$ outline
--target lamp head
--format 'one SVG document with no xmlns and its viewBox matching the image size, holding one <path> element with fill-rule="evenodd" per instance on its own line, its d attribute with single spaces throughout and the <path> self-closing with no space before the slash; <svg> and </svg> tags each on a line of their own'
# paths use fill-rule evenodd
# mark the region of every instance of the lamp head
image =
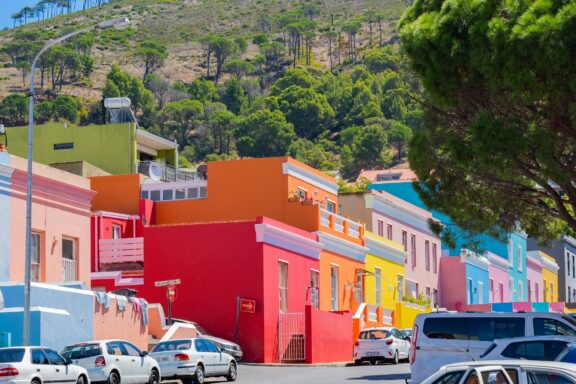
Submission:
<svg viewBox="0 0 576 384">
<path fill-rule="evenodd" d="M 96 28 L 101 29 L 107 29 L 113 27 L 116 29 L 124 29 L 128 27 L 130 23 L 130 22 L 129 18 L 125 17 L 119 17 L 121 18 L 117 18 L 108 20 L 101 22 L 96 25 Z"/>
</svg>

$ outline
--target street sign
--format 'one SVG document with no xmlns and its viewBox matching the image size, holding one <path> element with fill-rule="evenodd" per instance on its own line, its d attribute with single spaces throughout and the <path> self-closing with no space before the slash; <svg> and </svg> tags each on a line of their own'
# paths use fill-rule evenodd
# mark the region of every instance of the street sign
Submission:
<svg viewBox="0 0 576 384">
<path fill-rule="evenodd" d="M 250 313 L 255 313 L 256 305 L 256 300 L 242 299 L 240 301 L 240 310 L 241 312 Z"/>
<path fill-rule="evenodd" d="M 180 279 L 175 279 L 171 280 L 157 281 L 154 283 L 155 287 L 159 287 L 172 285 L 176 285 L 181 283 Z"/>
<path fill-rule="evenodd" d="M 177 294 L 177 290 L 175 285 L 172 284 L 167 286 L 167 295 L 170 302 L 174 302 L 176 300 Z"/>
</svg>

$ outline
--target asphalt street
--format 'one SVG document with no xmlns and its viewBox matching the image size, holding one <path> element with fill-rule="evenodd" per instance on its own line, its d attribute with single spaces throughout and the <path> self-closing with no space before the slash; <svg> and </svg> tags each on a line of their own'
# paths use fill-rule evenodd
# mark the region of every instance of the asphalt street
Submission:
<svg viewBox="0 0 576 384">
<path fill-rule="evenodd" d="M 405 384 L 405 379 L 409 378 L 410 371 L 409 364 L 404 363 L 395 366 L 386 364 L 373 366 L 370 365 L 338 367 L 334 366 L 311 366 L 305 367 L 271 366 L 240 365 L 238 369 L 238 378 L 236 383 L 241 384 L 292 384 L 296 383 L 315 384 L 328 384 L 343 383 L 356 384 L 380 382 L 388 384 Z M 213 378 L 205 380 L 210 383 L 227 382 L 223 378 Z"/>
</svg>

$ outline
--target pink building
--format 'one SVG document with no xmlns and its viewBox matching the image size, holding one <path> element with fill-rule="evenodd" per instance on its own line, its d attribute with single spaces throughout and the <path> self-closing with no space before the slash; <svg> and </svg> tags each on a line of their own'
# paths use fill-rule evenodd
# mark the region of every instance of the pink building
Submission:
<svg viewBox="0 0 576 384">
<path fill-rule="evenodd" d="M 441 243 L 439 238 L 429 230 L 428 221 L 433 218 L 430 212 L 409 203 L 386 192 L 376 191 L 370 191 L 363 194 L 340 195 L 340 212 L 344 215 L 365 222 L 367 230 L 378 235 L 402 244 L 408 255 L 405 266 L 405 279 L 404 284 L 399 284 L 404 291 L 399 293 L 399 297 L 431 299 L 432 305 L 437 302 L 438 288 L 438 276 L 441 251 Z"/>
<path fill-rule="evenodd" d="M 527 254 L 527 302 L 537 302 L 544 301 L 543 288 L 544 290 L 542 273 L 543 263 L 538 251 L 528 251 Z"/>
<path fill-rule="evenodd" d="M 486 252 L 484 255 L 490 261 L 489 272 L 489 293 L 490 303 L 503 303 L 512 301 L 509 292 L 509 280 L 510 282 L 509 271 L 510 265 L 507 259 L 504 258 L 490 252 Z"/>
<path fill-rule="evenodd" d="M 94 195 L 90 188 L 89 180 L 73 174 L 40 164 L 34 164 L 32 220 L 32 281 L 54 283 L 73 281 L 80 281 L 90 286 L 90 215 L 91 201 Z M 0 209 L 4 213 L 0 219 L 0 281 L 24 281 L 25 247 L 26 188 L 26 160 L 3 152 L 0 155 Z"/>
</svg>

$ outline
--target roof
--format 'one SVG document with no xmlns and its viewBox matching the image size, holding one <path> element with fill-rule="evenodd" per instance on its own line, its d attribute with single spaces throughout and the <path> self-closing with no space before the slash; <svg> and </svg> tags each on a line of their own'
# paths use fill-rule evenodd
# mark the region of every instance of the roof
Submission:
<svg viewBox="0 0 576 384">
<path fill-rule="evenodd" d="M 390 183 L 399 182 L 416 181 L 418 178 L 414 171 L 408 168 L 399 168 L 395 169 L 375 170 L 361 171 L 359 178 L 363 177 L 368 179 L 373 182 L 378 183 Z"/>
<path fill-rule="evenodd" d="M 547 336 L 533 336 L 517 337 L 503 338 L 494 340 L 495 343 L 522 342 L 527 341 L 564 341 L 572 343 L 576 343 L 576 338 L 572 336 L 549 335 Z"/>
<path fill-rule="evenodd" d="M 136 129 L 136 137 L 137 143 L 153 149 L 158 150 L 177 149 L 179 144 L 163 138 L 141 129 Z"/>
<path fill-rule="evenodd" d="M 498 360 L 476 361 L 460 362 L 446 365 L 445 368 L 450 368 L 462 366 L 472 367 L 493 366 L 505 366 L 503 367 L 515 366 L 531 368 L 542 368 L 546 369 L 553 368 L 567 370 L 574 373 L 574 363 L 567 363 L 552 361 L 521 360 L 519 359 L 511 359 L 509 360 Z"/>
</svg>

